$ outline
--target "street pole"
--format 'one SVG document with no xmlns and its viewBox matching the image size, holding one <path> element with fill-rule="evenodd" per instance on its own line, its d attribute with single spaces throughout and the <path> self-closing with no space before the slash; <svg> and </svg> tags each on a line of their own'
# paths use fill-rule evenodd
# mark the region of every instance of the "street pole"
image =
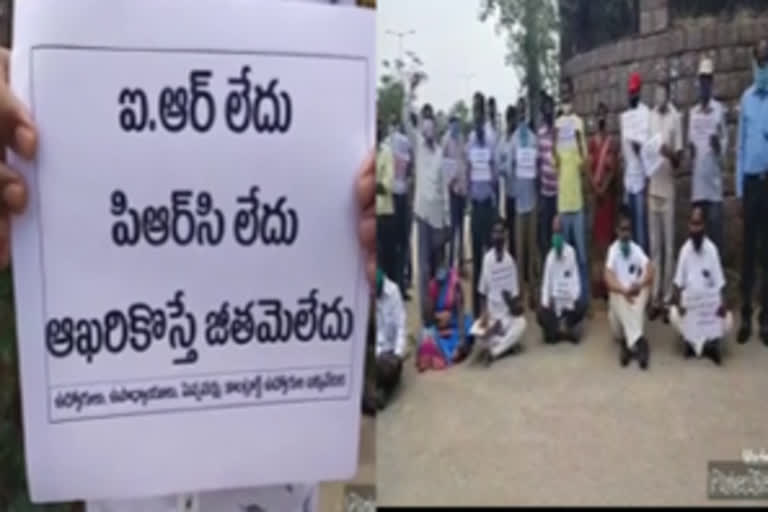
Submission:
<svg viewBox="0 0 768 512">
<path fill-rule="evenodd" d="M 398 62 L 403 62 L 403 39 L 408 36 L 415 34 L 415 30 L 411 30 L 403 31 L 387 30 L 386 34 L 396 37 L 398 40 Z"/>
</svg>

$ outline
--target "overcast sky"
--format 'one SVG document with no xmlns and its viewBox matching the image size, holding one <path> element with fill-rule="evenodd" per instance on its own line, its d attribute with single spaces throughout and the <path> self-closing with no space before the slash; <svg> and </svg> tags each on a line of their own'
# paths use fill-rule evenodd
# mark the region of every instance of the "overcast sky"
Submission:
<svg viewBox="0 0 768 512">
<path fill-rule="evenodd" d="M 415 30 L 415 34 L 403 38 L 404 51 L 413 50 L 423 62 L 429 80 L 420 85 L 418 100 L 420 104 L 426 101 L 432 103 L 436 110 L 449 110 L 458 99 L 465 99 L 470 106 L 471 94 L 477 90 L 496 97 L 499 112 L 503 112 L 507 105 L 516 101 L 519 90 L 519 82 L 512 68 L 505 65 L 506 46 L 505 35 L 495 35 L 493 18 L 483 23 L 478 20 L 480 0 L 377 0 L 377 48 L 380 73 L 386 73 L 386 69 L 380 64 L 383 59 L 396 59 L 398 52 L 398 41 L 396 37 L 385 34 L 387 30 L 402 31 Z M 468 87 L 467 80 L 462 74 L 473 74 Z"/>
</svg>

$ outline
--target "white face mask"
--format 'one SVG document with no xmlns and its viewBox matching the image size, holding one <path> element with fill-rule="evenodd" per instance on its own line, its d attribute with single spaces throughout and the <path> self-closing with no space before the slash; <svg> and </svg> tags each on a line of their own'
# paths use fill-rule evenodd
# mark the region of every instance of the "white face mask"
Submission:
<svg viewBox="0 0 768 512">
<path fill-rule="evenodd" d="M 435 127 L 433 119 L 424 119 L 422 123 L 422 128 L 424 136 L 428 139 L 432 139 L 434 136 Z"/>
<path fill-rule="evenodd" d="M 570 115 L 572 111 L 572 104 L 570 103 L 563 103 L 561 106 L 564 115 Z"/>
</svg>

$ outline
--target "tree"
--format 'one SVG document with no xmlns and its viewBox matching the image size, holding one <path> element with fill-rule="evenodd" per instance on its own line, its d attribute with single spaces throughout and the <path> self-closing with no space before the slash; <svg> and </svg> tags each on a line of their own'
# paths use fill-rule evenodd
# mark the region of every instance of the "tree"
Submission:
<svg viewBox="0 0 768 512">
<path fill-rule="evenodd" d="M 480 0 L 480 20 L 484 22 L 492 18 L 496 20 L 495 28 L 497 33 L 505 32 L 507 37 L 508 54 L 505 63 L 516 68 L 522 75 L 521 85 L 526 92 L 532 113 L 538 112 L 539 92 L 544 87 L 552 94 L 556 96 L 559 80 L 559 13 L 555 0 Z"/>
<path fill-rule="evenodd" d="M 396 120 L 400 119 L 405 94 L 404 81 L 409 80 L 416 74 L 419 78 L 419 82 L 423 82 L 427 77 L 423 70 L 423 63 L 415 53 L 410 51 L 406 53 L 407 60 L 396 59 L 392 61 L 382 60 L 383 67 L 389 71 L 380 77 L 380 83 L 377 89 L 377 121 L 385 126 Z"/>
<path fill-rule="evenodd" d="M 472 122 L 469 109 L 464 100 L 463 99 L 457 101 L 453 106 L 450 111 L 450 115 L 457 117 L 459 121 L 462 128 L 463 133 L 467 133 L 471 130 L 471 126 Z"/>
</svg>

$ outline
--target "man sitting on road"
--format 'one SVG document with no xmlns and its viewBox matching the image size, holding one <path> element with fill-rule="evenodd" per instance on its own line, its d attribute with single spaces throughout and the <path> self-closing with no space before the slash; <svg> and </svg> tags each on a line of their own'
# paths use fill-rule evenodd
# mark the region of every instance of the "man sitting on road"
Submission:
<svg viewBox="0 0 768 512">
<path fill-rule="evenodd" d="M 578 260 L 575 249 L 571 245 L 564 241 L 559 216 L 555 216 L 552 225 L 552 246 L 547 255 L 544 267 L 541 294 L 541 302 L 537 315 L 539 323 L 542 329 L 545 343 L 555 343 L 561 340 L 566 340 L 576 343 L 580 342 L 584 311 L 583 302 L 581 298 L 581 283 Z"/>
<path fill-rule="evenodd" d="M 633 357 L 638 360 L 640 367 L 644 370 L 648 368 L 650 348 L 644 334 L 644 314 L 649 296 L 649 288 L 653 282 L 654 274 L 653 267 L 643 249 L 632 240 L 632 220 L 631 213 L 625 206 L 620 213 L 618 222 L 617 239 L 609 248 L 604 276 L 609 295 L 609 322 L 615 338 L 621 344 L 620 364 L 626 367 Z"/>
<path fill-rule="evenodd" d="M 691 210 L 689 225 L 689 238 L 680 250 L 674 281 L 673 296 L 670 308 L 670 320 L 683 338 L 684 343 L 685 357 L 706 355 L 717 365 L 721 365 L 721 350 L 722 340 L 730 330 L 733 322 L 731 313 L 725 308 L 725 279 L 717 246 L 705 234 L 706 224 L 703 207 L 697 206 Z"/>
<path fill-rule="evenodd" d="M 478 290 L 481 298 L 482 315 L 472 328 L 472 333 L 480 343 L 484 353 L 486 365 L 490 365 L 494 361 L 518 346 L 526 327 L 518 282 L 517 264 L 505 248 L 506 244 L 505 238 L 506 232 L 504 219 L 497 219 L 492 226 L 492 247 L 483 258 Z"/>
<path fill-rule="evenodd" d="M 399 382 L 402 371 L 402 366 L 406 345 L 406 314 L 399 287 L 379 269 L 376 275 L 376 357 L 377 407 L 382 410 L 387 404 Z"/>
</svg>

